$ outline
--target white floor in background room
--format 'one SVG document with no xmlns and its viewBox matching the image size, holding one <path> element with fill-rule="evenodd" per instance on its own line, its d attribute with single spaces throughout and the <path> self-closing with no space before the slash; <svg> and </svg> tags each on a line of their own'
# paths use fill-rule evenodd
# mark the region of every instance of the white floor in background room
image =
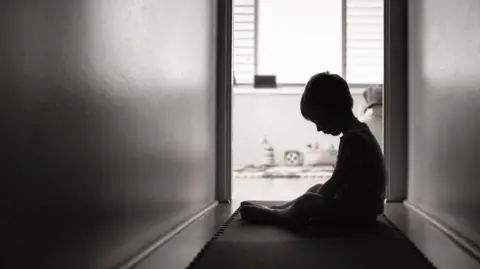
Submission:
<svg viewBox="0 0 480 269">
<path fill-rule="evenodd" d="M 306 192 L 307 189 L 316 184 L 326 182 L 327 178 L 251 178 L 234 178 L 232 180 L 232 199 L 236 201 L 251 200 L 285 201 L 294 199 Z"/>
</svg>

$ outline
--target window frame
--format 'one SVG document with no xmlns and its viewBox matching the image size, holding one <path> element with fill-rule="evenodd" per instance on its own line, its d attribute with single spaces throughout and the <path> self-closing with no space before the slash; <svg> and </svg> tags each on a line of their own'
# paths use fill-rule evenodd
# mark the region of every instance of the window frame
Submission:
<svg viewBox="0 0 480 269">
<path fill-rule="evenodd" d="M 408 194 L 408 102 L 408 15 L 409 8 L 407 0 L 384 0 L 384 81 L 384 132 L 385 158 L 387 169 L 387 179 L 388 183 L 386 193 L 387 198 L 386 203 L 401 203 L 406 201 Z M 216 165 L 216 199 L 221 203 L 231 204 L 232 193 L 231 150 L 232 145 L 231 126 L 233 86 L 232 67 L 232 10 L 232 0 L 222 0 L 217 3 L 217 61 L 216 115 L 217 121 L 216 127 L 217 155 L 215 159 Z"/>
<path fill-rule="evenodd" d="M 341 76 L 346 79 L 347 71 L 347 0 L 341 0 L 341 9 L 342 31 L 341 36 L 342 40 L 341 42 L 342 46 L 341 51 L 342 62 L 341 65 L 342 67 Z M 254 56 L 253 63 L 254 61 L 253 72 L 254 75 L 258 73 L 258 44 L 259 40 L 258 35 L 258 19 L 259 13 L 258 2 L 262 0 L 253 0 L 254 4 L 253 6 L 255 11 L 254 16 L 254 44 L 253 49 L 254 51 L 253 58 Z M 385 83 L 349 83 L 349 88 L 366 88 L 374 86 L 382 85 Z M 287 87 L 303 87 L 307 84 L 306 83 L 278 83 L 277 86 L 282 88 Z M 247 86 L 253 86 L 254 83 L 237 83 L 235 78 L 235 74 L 233 73 L 233 86 L 238 86 L 242 87 Z M 235 64 L 232 64 L 232 72 L 235 72 Z M 233 4 L 233 8 L 235 8 L 235 4 Z M 235 25 L 235 22 L 231 23 Z"/>
</svg>

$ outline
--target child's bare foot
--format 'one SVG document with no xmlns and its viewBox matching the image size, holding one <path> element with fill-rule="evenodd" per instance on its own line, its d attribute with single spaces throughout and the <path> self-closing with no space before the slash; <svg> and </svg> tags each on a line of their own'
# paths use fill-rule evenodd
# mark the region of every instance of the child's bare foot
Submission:
<svg viewBox="0 0 480 269">
<path fill-rule="evenodd" d="M 282 209 L 287 207 L 291 204 L 286 203 L 288 204 L 275 205 L 269 206 L 262 206 L 263 207 L 269 208 L 272 209 Z M 244 201 L 240 203 L 240 205 L 241 207 L 249 205 L 250 206 L 261 206 L 261 205 L 256 204 L 252 202 L 246 201 Z"/>
<path fill-rule="evenodd" d="M 255 205 L 257 204 L 247 201 L 242 201 L 240 204 L 241 207 L 249 205 Z"/>
<path fill-rule="evenodd" d="M 276 211 L 271 209 L 267 207 L 256 205 L 245 205 L 240 208 L 240 214 L 243 220 L 248 223 L 255 224 L 274 224 L 278 222 L 278 215 Z"/>
</svg>

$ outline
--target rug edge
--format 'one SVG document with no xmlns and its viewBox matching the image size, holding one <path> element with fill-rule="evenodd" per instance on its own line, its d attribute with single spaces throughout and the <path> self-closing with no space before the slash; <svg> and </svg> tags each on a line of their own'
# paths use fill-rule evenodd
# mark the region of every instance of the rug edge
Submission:
<svg viewBox="0 0 480 269">
<path fill-rule="evenodd" d="M 239 206 L 225 222 L 217 231 L 212 237 L 202 248 L 192 260 L 186 268 L 187 269 L 192 269 L 204 255 L 205 253 L 210 247 L 224 232 L 228 227 L 232 221 L 236 218 L 239 213 L 240 208 Z"/>
</svg>

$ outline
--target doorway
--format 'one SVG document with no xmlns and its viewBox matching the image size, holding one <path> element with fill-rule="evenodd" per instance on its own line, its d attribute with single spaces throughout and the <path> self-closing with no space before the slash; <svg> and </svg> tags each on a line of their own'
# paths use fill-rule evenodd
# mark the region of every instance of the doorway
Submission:
<svg viewBox="0 0 480 269">
<path fill-rule="evenodd" d="M 233 0 L 231 1 L 219 1 L 219 26 L 219 88 L 217 102 L 219 112 L 218 135 L 217 197 L 220 202 L 229 202 L 233 199 L 257 199 L 259 194 L 265 200 L 279 200 L 268 195 L 268 190 L 275 193 L 274 188 L 286 188 L 283 197 L 293 197 L 305 191 L 298 179 L 303 177 L 293 174 L 300 168 L 283 164 L 287 163 L 286 153 L 304 153 L 313 147 L 333 151 L 331 145 L 336 143 L 317 143 L 323 145 L 317 147 L 314 140 L 308 140 L 308 133 L 318 135 L 307 122 L 302 120 L 295 110 L 295 97 L 299 100 L 307 75 L 303 75 L 299 72 L 286 76 L 286 66 L 275 69 L 276 64 L 267 61 L 275 58 L 275 51 L 269 51 L 265 57 L 262 53 L 262 39 L 260 22 L 265 21 L 261 16 L 262 10 L 260 2 L 271 4 L 282 2 L 284 7 L 290 4 L 288 0 L 277 1 L 267 0 Z M 340 46 L 341 64 L 338 72 L 327 66 L 322 68 L 343 75 L 350 84 L 352 95 L 358 95 L 354 110 L 359 118 L 370 117 L 379 111 L 382 119 L 375 124 L 381 129 L 376 139 L 383 145 L 387 166 L 388 180 L 387 195 L 397 201 L 401 201 L 406 195 L 406 138 L 407 134 L 406 111 L 407 94 L 406 81 L 407 76 L 406 61 L 407 56 L 406 29 L 407 1 L 351 0 L 343 0 L 341 5 L 341 33 Z M 382 100 L 380 108 L 367 112 L 364 94 L 367 89 L 375 93 L 380 89 Z M 272 74 L 276 75 L 276 87 L 258 89 L 254 84 L 255 75 Z M 286 123 L 288 117 L 293 118 L 296 112 L 297 116 L 283 131 L 294 137 L 304 137 L 296 142 L 282 140 L 279 135 L 278 118 Z M 274 167 L 269 166 L 270 174 L 258 170 L 270 158 L 264 158 L 269 148 L 273 150 Z M 363 68 L 369 57 L 357 52 L 362 49 L 377 53 L 370 67 Z M 277 122 L 269 125 L 260 124 L 261 120 L 277 117 Z M 242 193 L 235 193 L 246 182 L 251 182 L 250 188 L 244 188 Z M 318 71 L 310 69 L 306 65 L 304 73 L 310 75 Z M 291 185 L 281 184 L 275 173 Z M 322 171 L 324 179 L 328 179 L 328 169 Z M 263 41 L 274 44 L 275 37 L 270 36 L 270 40 Z M 269 21 L 279 12 L 271 11 Z M 369 76 L 362 74 L 359 69 L 370 72 Z M 302 62 L 298 59 L 290 57 L 290 61 Z M 319 176 L 310 183 L 319 183 Z M 355 78 L 368 78 L 371 80 L 362 81 Z M 287 171 L 277 171 L 282 167 L 287 167 Z M 242 110 L 250 113 L 237 113 Z M 264 185 L 257 184 L 261 179 Z M 361 32 L 368 28 L 372 31 Z M 278 109 L 267 109 L 272 106 Z M 236 133 L 236 129 L 244 131 Z M 246 133 L 251 130 L 250 136 Z M 251 180 L 245 181 L 249 176 Z"/>
<path fill-rule="evenodd" d="M 232 99 L 232 194 L 233 200 L 290 200 L 305 192 L 312 185 L 325 182 L 331 176 L 338 151 L 339 138 L 318 133 L 313 125 L 302 118 L 299 108 L 300 99 L 306 82 L 313 74 L 327 70 L 341 75 L 349 82 L 355 105 L 354 110 L 358 117 L 368 122 L 379 135 L 378 140 L 382 142 L 383 122 L 381 105 L 382 101 L 383 67 L 383 0 L 233 0 L 232 37 L 232 64 L 233 76 Z M 275 84 L 260 88 L 255 83 L 255 76 L 274 76 Z"/>
</svg>

